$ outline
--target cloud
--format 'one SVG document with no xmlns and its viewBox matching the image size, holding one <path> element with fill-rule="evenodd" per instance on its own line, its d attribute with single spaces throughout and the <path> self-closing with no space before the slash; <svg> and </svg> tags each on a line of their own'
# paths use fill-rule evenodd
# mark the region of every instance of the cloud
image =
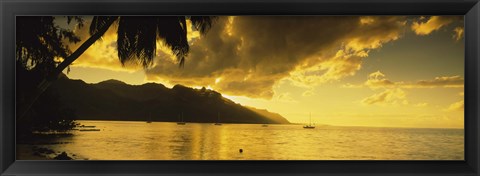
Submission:
<svg viewBox="0 0 480 176">
<path fill-rule="evenodd" d="M 435 87 L 464 87 L 464 78 L 463 78 L 459 76 L 445 76 L 441 77 L 435 77 L 435 79 L 433 80 L 421 80 L 416 83 L 413 87 L 424 87 L 428 88 Z"/>
<path fill-rule="evenodd" d="M 460 100 L 460 101 L 453 103 L 448 107 L 443 110 L 449 112 L 458 111 L 464 111 L 464 100 Z M 460 92 L 458 95 L 462 97 L 464 97 L 464 92 Z"/>
<path fill-rule="evenodd" d="M 363 59 L 368 57 L 370 51 L 380 48 L 386 43 L 399 39 L 407 26 L 407 18 L 396 16 L 343 16 L 299 17 L 277 16 L 273 17 L 265 16 L 243 16 L 239 17 L 221 17 L 206 36 L 200 36 L 197 31 L 189 30 L 190 53 L 186 60 L 185 68 L 179 68 L 176 59 L 168 48 L 164 47 L 161 42 L 157 42 L 157 54 L 153 67 L 146 70 L 146 80 L 161 82 L 168 85 L 179 84 L 190 86 L 209 86 L 216 90 L 230 95 L 245 96 L 253 98 L 272 98 L 274 94 L 273 87 L 282 80 L 296 86 L 308 88 L 354 75 L 362 68 Z M 102 39 L 89 48 L 72 66 L 100 68 L 118 71 L 134 72 L 143 68 L 133 64 L 122 66 L 118 60 L 116 48 L 116 23 L 107 32 Z M 446 25 L 447 18 L 455 19 L 460 17 L 430 17 L 427 21 L 414 21 L 419 26 L 437 26 L 435 30 Z M 82 39 L 86 40 L 89 36 L 88 27 L 91 20 L 88 16 L 84 27 L 80 29 L 75 28 Z M 385 80 L 373 80 L 368 84 L 372 87 L 390 84 Z M 76 49 L 81 43 L 71 45 L 71 49 Z M 190 21 L 186 24 L 191 26 Z"/>
<path fill-rule="evenodd" d="M 457 41 L 461 40 L 462 38 L 463 40 L 464 32 L 464 28 L 462 27 L 457 27 L 454 29 L 454 33 L 453 38 Z"/>
<path fill-rule="evenodd" d="M 460 100 L 460 101 L 454 103 L 449 106 L 449 107 L 443 110 L 451 112 L 454 111 L 464 111 L 464 100 Z"/>
<path fill-rule="evenodd" d="M 463 16 L 431 16 L 431 17 L 427 19 L 426 17 L 421 17 L 413 21 L 411 25 L 411 29 L 418 35 L 428 35 L 433 32 L 439 30 L 444 27 L 451 25 L 451 24 L 458 25 L 458 26 L 453 29 L 453 33 L 452 37 L 455 41 L 459 41 L 464 38 Z M 461 24 L 455 22 L 462 22 Z"/>
<path fill-rule="evenodd" d="M 293 99 L 290 93 L 288 92 L 284 92 L 286 93 L 275 94 L 273 98 L 275 101 L 287 103 L 297 103 L 297 101 Z"/>
<path fill-rule="evenodd" d="M 368 56 L 369 51 L 379 48 L 384 44 L 399 39 L 406 24 L 404 17 L 381 16 L 368 17 L 348 16 L 297 17 L 277 16 L 273 17 L 265 16 L 242 16 L 240 17 L 221 17 L 207 35 L 193 41 L 184 68 L 180 69 L 166 57 L 158 57 L 154 67 L 146 71 L 148 80 L 165 80 L 172 84 L 183 84 L 189 86 L 209 86 L 218 91 L 231 95 L 271 99 L 275 93 L 271 90 L 281 80 L 286 80 L 293 85 L 309 88 L 316 85 L 354 75 L 361 67 L 363 59 Z M 218 78 L 224 78 L 219 82 L 214 82 Z"/>
<path fill-rule="evenodd" d="M 453 22 L 458 18 L 460 17 L 456 16 L 432 16 L 426 21 L 414 21 L 411 26 L 412 31 L 413 31 L 418 35 L 427 35 Z M 424 18 L 419 18 L 422 19 L 426 19 Z"/>
<path fill-rule="evenodd" d="M 383 73 L 379 71 L 369 74 L 367 81 L 364 84 L 369 87 L 375 89 L 375 88 L 384 87 L 391 87 L 395 85 L 395 83 L 387 79 Z"/>
<path fill-rule="evenodd" d="M 401 89 L 397 88 L 395 89 L 388 89 L 382 92 L 373 95 L 362 100 L 361 102 L 366 105 L 381 104 L 379 105 L 392 104 L 408 104 L 408 102 L 406 98 L 406 93 Z"/>
<path fill-rule="evenodd" d="M 363 84 L 355 84 L 348 83 L 344 84 L 340 87 L 345 88 L 363 88 L 364 87 Z"/>
<path fill-rule="evenodd" d="M 417 107 L 424 107 L 428 106 L 428 103 L 424 103 L 426 102 L 422 103 L 418 103 L 413 106 Z"/>
<path fill-rule="evenodd" d="M 399 82 L 394 82 L 387 79 L 385 74 L 379 71 L 377 71 L 368 75 L 367 80 L 362 84 L 346 84 L 341 87 L 346 88 L 358 88 L 367 87 L 373 89 L 384 89 L 384 91 L 380 93 L 375 94 L 362 100 L 361 102 L 366 105 L 379 104 L 409 104 L 405 93 L 403 89 L 419 88 L 452 87 L 463 87 L 464 83 L 464 79 L 459 76 L 451 76 L 437 77 L 432 80 L 421 80 L 413 83 Z M 417 103 L 412 106 L 419 107 L 424 107 L 428 105 L 427 103 Z M 464 95 L 461 92 L 460 95 Z"/>
<path fill-rule="evenodd" d="M 308 91 L 304 91 L 302 94 L 302 96 L 306 97 L 315 95 L 315 91 L 314 93 L 313 90 L 306 90 Z"/>
<path fill-rule="evenodd" d="M 385 88 L 396 88 L 394 87 L 407 89 L 416 88 L 436 88 L 440 87 L 449 88 L 464 88 L 464 78 L 458 75 L 454 76 L 444 76 L 436 77 L 431 80 L 420 80 L 416 82 L 404 82 L 400 81 L 396 82 L 388 80 L 385 75 L 381 71 L 377 71 L 372 73 L 368 76 L 366 81 L 362 84 L 354 84 L 348 83 L 341 86 L 344 88 L 357 88 L 368 87 L 372 89 Z"/>
</svg>

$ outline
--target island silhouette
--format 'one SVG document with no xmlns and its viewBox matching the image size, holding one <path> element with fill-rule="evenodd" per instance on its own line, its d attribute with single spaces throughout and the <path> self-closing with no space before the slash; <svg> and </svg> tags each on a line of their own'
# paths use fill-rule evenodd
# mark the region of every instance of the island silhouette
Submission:
<svg viewBox="0 0 480 176">
<path fill-rule="evenodd" d="M 60 100 L 64 106 L 74 110 L 78 120 L 110 120 L 133 121 L 151 121 L 174 122 L 181 121 L 179 116 L 183 116 L 182 120 L 186 122 L 209 123 L 243 123 L 274 124 L 285 124 L 290 122 L 280 115 L 266 110 L 243 106 L 224 97 L 216 91 L 204 88 L 198 89 L 191 88 L 181 85 L 176 85 L 171 88 L 168 88 L 161 84 L 153 83 L 148 83 L 141 85 L 130 85 L 120 81 L 112 79 L 92 84 L 86 83 L 82 80 L 69 79 L 64 73 L 50 88 L 57 92 Z"/>
</svg>

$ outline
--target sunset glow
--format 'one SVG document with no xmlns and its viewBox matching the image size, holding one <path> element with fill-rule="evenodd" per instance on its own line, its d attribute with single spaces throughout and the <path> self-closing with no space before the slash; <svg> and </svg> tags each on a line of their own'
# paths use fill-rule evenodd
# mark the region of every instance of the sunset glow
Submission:
<svg viewBox="0 0 480 176">
<path fill-rule="evenodd" d="M 306 123 L 311 112 L 313 122 L 318 124 L 350 126 L 403 127 L 439 128 L 464 128 L 464 62 L 463 17 L 459 16 L 377 16 L 361 17 L 355 16 L 333 17 L 324 16 L 314 17 L 290 17 L 242 16 L 240 17 L 220 17 L 210 31 L 205 35 L 200 35 L 197 31 L 189 30 L 188 38 L 190 45 L 190 51 L 183 68 L 178 66 L 178 62 L 170 50 L 158 42 L 157 55 L 152 66 L 146 69 L 134 64 L 123 65 L 119 62 L 116 46 L 116 26 L 111 27 L 106 34 L 72 64 L 70 72 L 64 71 L 70 79 L 81 79 L 88 83 L 95 83 L 111 79 L 119 80 L 131 85 L 138 85 L 150 82 L 160 83 L 170 88 L 177 84 L 198 88 L 204 87 L 217 91 L 227 98 L 239 104 L 278 113 L 293 123 Z M 56 22 L 63 27 L 75 29 L 75 33 L 85 40 L 89 37 L 88 27 L 65 26 L 59 17 Z M 70 44 L 70 49 L 75 50 L 81 43 Z M 90 25 L 91 18 L 86 18 L 86 26 Z M 192 29 L 190 21 L 187 26 Z"/>
</svg>

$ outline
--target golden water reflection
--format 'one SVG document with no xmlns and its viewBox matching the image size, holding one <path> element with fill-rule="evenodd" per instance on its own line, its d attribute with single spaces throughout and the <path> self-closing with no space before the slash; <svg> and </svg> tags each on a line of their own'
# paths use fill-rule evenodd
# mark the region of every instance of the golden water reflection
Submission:
<svg viewBox="0 0 480 176">
<path fill-rule="evenodd" d="M 373 159 L 380 160 L 464 160 L 464 137 L 463 129 L 423 129 L 389 128 L 347 127 L 336 127 L 328 126 L 311 129 L 303 129 L 301 125 L 270 125 L 264 128 L 259 124 L 225 124 L 218 126 L 212 124 L 190 123 L 186 125 L 177 125 L 176 123 L 158 122 L 149 123 L 139 122 L 102 121 L 80 121 L 85 125 L 93 125 L 102 131 L 92 132 L 75 132 L 73 137 L 57 139 L 65 143 L 48 146 L 57 151 L 67 151 L 75 154 L 80 158 L 95 160 L 369 160 Z M 243 153 L 239 153 L 239 149 L 243 149 Z"/>
</svg>

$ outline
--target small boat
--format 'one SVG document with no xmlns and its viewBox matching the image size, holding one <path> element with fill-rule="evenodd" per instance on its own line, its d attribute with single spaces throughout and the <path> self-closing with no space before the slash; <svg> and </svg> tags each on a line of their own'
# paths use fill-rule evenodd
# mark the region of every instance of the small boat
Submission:
<svg viewBox="0 0 480 176">
<path fill-rule="evenodd" d="M 97 126 L 91 126 L 81 125 L 77 127 L 86 128 L 95 128 Z"/>
<path fill-rule="evenodd" d="M 304 125 L 303 128 L 306 129 L 313 129 L 316 127 L 312 124 L 311 119 L 311 112 L 310 115 L 310 123 L 308 125 Z"/>
<path fill-rule="evenodd" d="M 267 124 L 263 124 L 262 127 L 268 127 L 268 125 Z"/>
<path fill-rule="evenodd" d="M 316 127 L 311 125 L 310 125 L 306 125 L 302 128 L 307 129 L 314 129 Z"/>
<path fill-rule="evenodd" d="M 79 129 L 79 131 L 100 131 L 100 129 Z"/>
<path fill-rule="evenodd" d="M 222 125 L 220 122 L 220 116 L 218 112 L 217 117 L 217 122 L 213 124 L 218 126 Z"/>
<path fill-rule="evenodd" d="M 181 118 L 181 122 L 177 122 L 177 125 L 186 125 L 185 121 L 184 123 L 183 113 L 182 111 Z"/>
</svg>

